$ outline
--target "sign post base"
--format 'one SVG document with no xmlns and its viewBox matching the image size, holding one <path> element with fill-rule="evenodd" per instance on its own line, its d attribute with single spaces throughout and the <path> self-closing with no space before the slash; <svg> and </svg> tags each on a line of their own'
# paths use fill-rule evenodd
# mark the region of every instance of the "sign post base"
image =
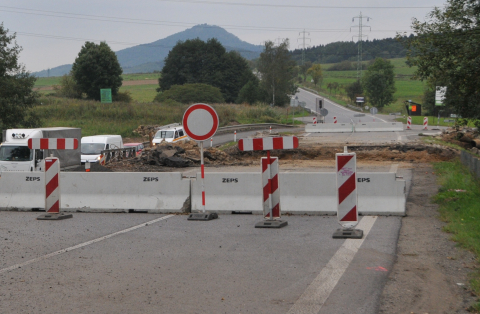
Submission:
<svg viewBox="0 0 480 314">
<path fill-rule="evenodd" d="M 46 213 L 42 215 L 38 217 L 37 216 L 37 220 L 61 220 L 66 219 L 73 218 L 73 216 L 72 214 L 56 213 Z"/>
<path fill-rule="evenodd" d="M 288 225 L 288 223 L 287 221 L 277 220 L 265 220 L 260 222 L 259 221 L 256 225 L 255 223 L 255 228 L 280 228 L 284 227 Z"/>
<path fill-rule="evenodd" d="M 363 230 L 355 229 L 337 229 L 334 233 L 332 237 L 333 238 L 348 238 L 359 239 L 363 238 Z"/>
<path fill-rule="evenodd" d="M 191 213 L 188 218 L 187 220 L 198 221 L 207 221 L 219 218 L 217 213 L 201 212 L 199 213 Z"/>
</svg>

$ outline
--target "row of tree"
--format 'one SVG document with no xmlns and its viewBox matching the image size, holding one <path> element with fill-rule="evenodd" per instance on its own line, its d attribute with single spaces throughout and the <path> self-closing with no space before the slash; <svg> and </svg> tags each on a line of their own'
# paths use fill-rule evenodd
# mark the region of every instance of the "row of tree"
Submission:
<svg viewBox="0 0 480 314">
<path fill-rule="evenodd" d="M 308 61 L 312 63 L 339 63 L 343 61 L 356 61 L 358 57 L 358 43 L 350 41 L 346 42 L 336 42 L 304 49 L 306 50 L 297 49 L 291 52 L 292 58 L 298 64 Z M 398 39 L 390 38 L 376 40 L 368 41 L 362 41 L 362 60 L 373 60 L 378 57 L 383 58 L 401 58 L 407 56 L 407 49 Z M 406 39 L 408 38 L 403 36 L 399 39 Z"/>
<path fill-rule="evenodd" d="M 198 38 L 177 43 L 169 53 L 167 57 L 159 79 L 159 85 L 158 92 L 165 93 L 175 86 L 184 86 L 185 89 L 200 88 L 206 84 L 218 88 L 223 96 L 224 100 L 229 103 L 239 103 L 246 102 L 251 104 L 257 101 L 265 102 L 277 105 L 287 104 L 289 99 L 288 95 L 295 92 L 294 80 L 296 76 L 295 67 L 295 62 L 291 60 L 288 48 L 288 40 L 278 45 L 270 41 L 265 42 L 265 48 L 256 64 L 258 72 L 256 76 L 247 61 L 236 52 L 232 51 L 228 52 L 216 39 L 209 39 L 206 43 Z M 168 93 L 175 101 L 180 101 L 179 92 Z M 160 100 L 164 99 L 165 95 L 158 95 L 156 99 Z M 195 101 L 207 101 L 202 98 Z M 182 101 L 186 101 L 184 96 Z"/>
</svg>

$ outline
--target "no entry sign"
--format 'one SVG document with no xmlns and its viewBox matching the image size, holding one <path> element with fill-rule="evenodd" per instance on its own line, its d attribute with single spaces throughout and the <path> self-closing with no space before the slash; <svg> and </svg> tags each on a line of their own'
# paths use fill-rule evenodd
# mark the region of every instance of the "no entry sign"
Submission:
<svg viewBox="0 0 480 314">
<path fill-rule="evenodd" d="M 183 125 L 185 133 L 192 139 L 196 141 L 203 141 L 207 140 L 213 136 L 216 132 L 218 128 L 219 123 L 219 119 L 217 114 L 215 110 L 210 106 L 206 104 L 199 103 L 191 106 L 185 111 L 183 118 Z"/>
</svg>

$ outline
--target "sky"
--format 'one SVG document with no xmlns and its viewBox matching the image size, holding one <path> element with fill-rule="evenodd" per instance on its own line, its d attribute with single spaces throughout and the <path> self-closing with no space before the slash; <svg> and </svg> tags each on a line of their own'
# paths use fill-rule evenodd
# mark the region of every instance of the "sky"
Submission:
<svg viewBox="0 0 480 314">
<path fill-rule="evenodd" d="M 17 33 L 17 42 L 23 49 L 20 55 L 20 62 L 31 72 L 39 71 L 74 62 L 81 48 L 86 41 L 100 42 L 105 40 L 113 51 L 156 41 L 199 24 L 217 25 L 224 28 L 246 42 L 261 46 L 266 40 L 277 41 L 289 38 L 291 50 L 304 47 L 311 47 L 338 41 L 357 41 L 359 33 L 359 22 L 362 21 L 363 40 L 369 40 L 393 37 L 399 32 L 411 34 L 412 17 L 424 22 L 434 7 L 443 7 L 446 0 L 272 0 L 78 0 L 2 0 L 0 7 L 0 14 L 3 25 L 10 33 Z"/>
</svg>

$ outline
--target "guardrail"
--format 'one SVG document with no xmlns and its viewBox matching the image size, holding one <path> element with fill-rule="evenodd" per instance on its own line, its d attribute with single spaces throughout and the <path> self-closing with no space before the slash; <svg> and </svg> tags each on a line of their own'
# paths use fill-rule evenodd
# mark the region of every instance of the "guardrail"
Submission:
<svg viewBox="0 0 480 314">
<path fill-rule="evenodd" d="M 219 127 L 217 133 L 215 134 L 221 134 L 226 133 L 230 131 L 241 130 L 257 130 L 268 129 L 272 126 L 272 129 L 279 128 L 293 128 L 297 126 L 283 124 L 273 123 L 260 123 L 258 124 L 249 124 L 237 125 L 231 126 Z"/>
<path fill-rule="evenodd" d="M 136 155 L 136 148 L 132 147 L 127 148 L 113 149 L 100 151 L 102 152 L 100 153 L 105 156 L 105 164 L 109 163 L 108 162 L 121 160 L 135 157 Z"/>
</svg>

